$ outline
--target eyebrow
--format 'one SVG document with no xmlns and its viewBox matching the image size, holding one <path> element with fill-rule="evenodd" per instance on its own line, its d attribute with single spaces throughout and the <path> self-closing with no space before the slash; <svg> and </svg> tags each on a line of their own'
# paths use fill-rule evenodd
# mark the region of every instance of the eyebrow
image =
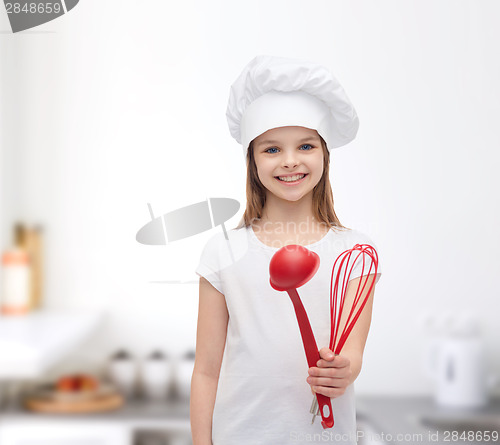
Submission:
<svg viewBox="0 0 500 445">
<path fill-rule="evenodd" d="M 319 137 L 315 136 L 308 136 L 298 141 L 299 143 L 309 141 L 317 141 Z M 275 144 L 279 143 L 279 141 L 273 140 L 265 140 L 263 141 L 262 141 L 257 144 L 258 146 L 266 144 Z"/>
</svg>

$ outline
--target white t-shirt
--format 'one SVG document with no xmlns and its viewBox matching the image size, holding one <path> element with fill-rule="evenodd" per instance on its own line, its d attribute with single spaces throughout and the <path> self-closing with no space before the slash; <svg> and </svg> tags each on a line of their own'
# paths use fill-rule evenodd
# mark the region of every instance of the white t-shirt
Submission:
<svg viewBox="0 0 500 445">
<path fill-rule="evenodd" d="M 224 295 L 229 315 L 226 342 L 216 396 L 212 425 L 212 445 L 279 445 L 317 442 L 321 443 L 356 444 L 356 425 L 354 385 L 350 385 L 342 396 L 331 399 L 335 425 L 330 429 L 323 429 L 320 415 L 311 426 L 312 416 L 309 411 L 314 397 L 307 382 L 308 366 L 299 328 L 293 306 L 287 292 L 278 292 L 270 286 L 269 264 L 273 254 L 280 248 L 268 246 L 258 239 L 251 226 L 227 231 L 229 240 L 220 232 L 211 237 L 203 249 L 196 273 L 205 278 Z M 368 244 L 377 248 L 368 237 L 359 231 L 335 228 L 330 230 L 321 240 L 305 246 L 320 256 L 320 266 L 313 278 L 297 290 L 305 308 L 319 349 L 329 346 L 331 325 L 330 316 L 330 287 L 333 264 L 338 255 L 357 244 Z M 361 265 L 359 259 L 350 275 L 351 279 L 361 276 Z M 381 271 L 380 262 L 376 282 L 378 282 Z"/>
</svg>

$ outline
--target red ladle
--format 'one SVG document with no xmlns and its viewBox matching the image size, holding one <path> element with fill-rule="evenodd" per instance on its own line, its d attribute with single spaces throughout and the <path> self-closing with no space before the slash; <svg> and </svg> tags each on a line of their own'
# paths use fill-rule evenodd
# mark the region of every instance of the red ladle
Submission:
<svg viewBox="0 0 500 445">
<path fill-rule="evenodd" d="M 315 274 L 319 267 L 320 260 L 317 254 L 300 245 L 291 244 L 283 247 L 276 252 L 271 259 L 269 268 L 270 274 L 270 284 L 275 290 L 282 291 L 287 291 L 293 304 L 302 338 L 307 360 L 309 367 L 313 367 L 317 366 L 317 362 L 320 358 L 319 352 L 307 314 L 296 289 L 309 281 Z M 324 429 L 333 427 L 334 421 L 330 398 L 322 394 L 316 393 L 322 419 L 321 423 Z"/>
</svg>

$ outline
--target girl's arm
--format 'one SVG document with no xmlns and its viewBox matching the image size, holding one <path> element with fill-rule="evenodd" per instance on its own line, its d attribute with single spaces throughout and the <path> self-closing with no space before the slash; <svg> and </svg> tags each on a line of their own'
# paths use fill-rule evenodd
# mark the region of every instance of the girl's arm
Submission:
<svg viewBox="0 0 500 445">
<path fill-rule="evenodd" d="M 349 379 L 349 384 L 353 383 L 360 373 L 362 365 L 362 360 L 365 346 L 371 323 L 373 303 L 374 294 L 376 285 L 374 285 L 365 305 L 357 321 L 343 347 L 340 355 L 349 359 L 351 372 Z M 357 277 L 349 282 L 346 292 L 346 302 L 348 301 L 352 304 L 361 277 Z M 369 289 L 371 282 L 377 277 L 374 275 L 370 275 L 367 281 L 364 276 L 360 289 L 360 291 L 366 280 L 366 284 L 364 292 L 361 296 L 360 301 L 362 301 Z M 344 310 L 351 309 L 347 303 Z"/>
<path fill-rule="evenodd" d="M 317 362 L 317 367 L 309 367 L 309 376 L 307 380 L 313 391 L 332 397 L 338 397 L 344 394 L 346 387 L 354 382 L 361 370 L 363 354 L 371 322 L 375 284 L 358 319 L 345 343 L 339 356 L 334 359 L 329 348 L 325 347 L 320 350 L 321 359 Z M 360 279 L 363 279 L 360 288 L 360 292 L 366 280 L 366 285 L 360 298 L 361 302 L 368 292 L 371 282 L 376 276 L 372 274 L 367 276 L 355 278 L 348 283 L 343 311 L 340 323 L 339 336 L 342 331 L 353 303 Z"/>
<path fill-rule="evenodd" d="M 221 364 L 223 356 L 226 338 L 228 321 L 229 317 L 224 295 L 217 290 L 204 278 L 200 276 L 199 295 L 199 308 L 197 329 L 195 363 L 191 383 L 190 414 L 191 430 L 193 445 L 212 445 L 212 419 Z"/>
</svg>

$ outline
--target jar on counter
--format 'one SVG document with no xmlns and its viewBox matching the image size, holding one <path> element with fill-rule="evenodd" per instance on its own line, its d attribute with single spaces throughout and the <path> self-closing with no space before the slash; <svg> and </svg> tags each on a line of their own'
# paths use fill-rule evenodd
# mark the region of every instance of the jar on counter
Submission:
<svg viewBox="0 0 500 445">
<path fill-rule="evenodd" d="M 120 350 L 111 357 L 109 364 L 109 375 L 113 383 L 125 398 L 130 399 L 134 397 L 136 392 L 137 378 L 137 364 L 135 359 L 125 350 Z"/>
<path fill-rule="evenodd" d="M 168 356 L 160 351 L 154 351 L 142 362 L 141 369 L 141 377 L 144 393 L 144 394 L 149 400 L 156 401 L 167 400 L 169 389 L 172 378 L 172 366 Z"/>
<path fill-rule="evenodd" d="M 177 364 L 176 375 L 176 382 L 177 390 L 178 394 L 181 399 L 189 399 L 190 395 L 191 381 L 194 368 L 195 358 L 195 350 L 189 350 L 181 357 Z"/>
</svg>

